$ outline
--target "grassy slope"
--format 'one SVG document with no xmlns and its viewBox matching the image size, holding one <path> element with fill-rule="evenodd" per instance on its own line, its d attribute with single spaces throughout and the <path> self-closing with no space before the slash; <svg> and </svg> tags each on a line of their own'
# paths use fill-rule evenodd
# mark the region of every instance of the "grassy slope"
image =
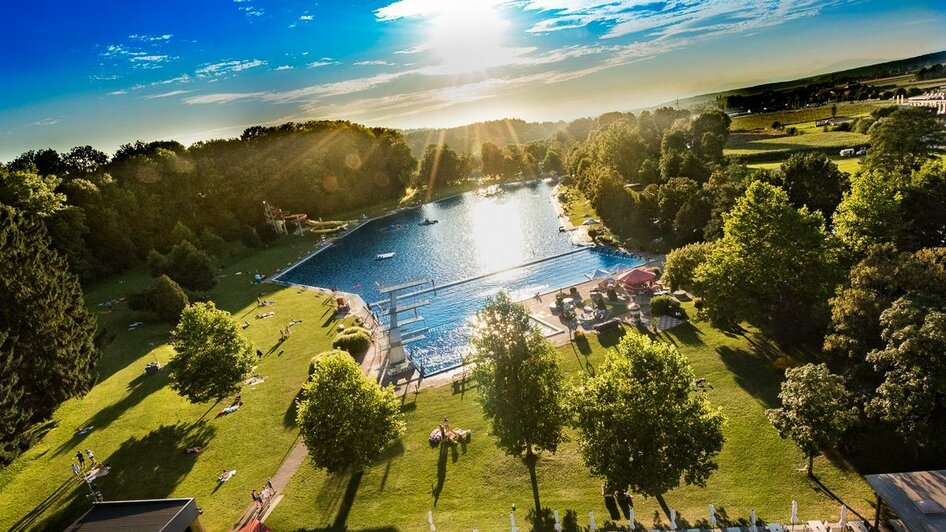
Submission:
<svg viewBox="0 0 946 532">
<path fill-rule="evenodd" d="M 255 346 L 267 352 L 290 317 L 305 321 L 293 328 L 293 336 L 281 346 L 285 354 L 268 353 L 257 368 L 269 381 L 243 391 L 245 406 L 233 415 L 215 419 L 214 414 L 225 404 L 189 404 L 168 388 L 166 375 L 142 377 L 144 365 L 155 359 L 166 363 L 172 351 L 166 343 L 169 325 L 153 323 L 128 332 L 127 324 L 139 318 L 124 306 L 99 316 L 100 324 L 116 337 L 106 348 L 99 366 L 100 382 L 86 397 L 66 402 L 53 417 L 58 426 L 48 432 L 39 442 L 0 474 L 0 529 L 7 529 L 19 522 L 27 529 L 60 529 L 88 508 L 87 488 L 71 477 L 70 464 L 77 449 L 93 449 L 99 460 L 107 460 L 114 466 L 111 474 L 97 482 L 107 500 L 172 496 L 194 496 L 204 511 L 204 521 L 213 530 L 224 529 L 239 516 L 250 501 L 249 491 L 261 487 L 296 439 L 297 433 L 286 413 L 304 379 L 311 355 L 330 346 L 330 333 L 322 300 L 310 293 L 268 285 L 252 286 L 251 272 L 269 273 L 312 249 L 315 237 L 288 237 L 272 249 L 229 263 L 218 286 L 209 295 L 218 305 L 253 323 L 244 333 Z M 136 272 L 98 286 L 87 292 L 90 305 L 116 298 L 151 283 L 145 274 Z M 275 300 L 277 317 L 263 321 L 253 319 L 257 294 Z M 239 470 L 235 479 L 217 488 L 216 477 L 225 467 Z M 197 457 L 181 453 L 187 445 L 207 445 L 207 449 Z M 96 429 L 85 437 L 73 437 L 74 429 L 93 424 Z"/>
<path fill-rule="evenodd" d="M 497 530 L 507 523 L 511 504 L 516 502 L 521 526 L 533 501 L 527 468 L 516 459 L 503 456 L 493 445 L 475 398 L 475 391 L 446 386 L 419 392 L 402 390 L 408 427 L 407 435 L 354 485 L 348 475 L 328 476 L 305 463 L 287 488 L 284 500 L 266 523 L 277 530 L 316 529 L 342 521 L 352 530 L 424 530 L 427 510 L 433 510 L 438 527 L 448 530 L 470 529 Z M 719 458 L 719 468 L 705 488 L 684 487 L 665 495 L 668 504 L 678 510 L 679 522 L 705 519 L 707 504 L 713 501 L 731 520 L 746 519 L 753 508 L 766 521 L 786 521 L 792 499 L 798 499 L 801 519 L 838 518 L 838 505 L 797 470 L 805 464 L 802 454 L 789 442 L 779 438 L 763 413 L 775 403 L 779 380 L 767 354 L 755 350 L 751 338 L 727 336 L 703 323 L 682 326 L 663 338 L 676 343 L 689 358 L 697 375 L 706 378 L 714 387 L 707 397 L 722 408 L 729 420 L 725 429 L 727 441 Z M 580 461 L 575 442 L 569 442 L 554 455 L 542 455 L 536 471 L 543 506 L 561 511 L 575 510 L 582 525 L 587 525 L 589 509 L 595 512 L 599 527 L 608 516 L 600 494 L 600 480 L 590 477 Z M 814 466 L 822 482 L 852 508 L 867 517 L 872 493 L 857 473 L 820 456 Z M 473 441 L 465 448 L 443 455 L 427 444 L 427 435 L 446 415 L 453 426 L 473 429 Z M 593 336 L 591 354 L 586 358 L 569 345 L 560 349 L 562 361 L 572 379 L 584 379 L 602 362 L 606 348 Z M 635 497 L 636 519 L 649 526 L 655 522 L 656 500 Z"/>
</svg>

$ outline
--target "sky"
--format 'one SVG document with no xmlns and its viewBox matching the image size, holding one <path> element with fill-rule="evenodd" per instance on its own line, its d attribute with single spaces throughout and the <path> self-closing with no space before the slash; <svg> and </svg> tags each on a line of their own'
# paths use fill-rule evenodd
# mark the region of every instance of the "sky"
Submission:
<svg viewBox="0 0 946 532">
<path fill-rule="evenodd" d="M 154 0 L 116 1 L 32 0 L 0 4 L 0 16 L 6 23 L 0 37 L 0 160 L 8 160 L 27 149 L 50 147 L 61 150 L 87 143 L 110 153 L 121 144 L 137 140 L 175 139 L 187 144 L 203 139 L 236 136 L 249 125 L 336 118 L 373 125 L 405 128 L 454 126 L 481 120 L 514 117 L 535 121 L 569 119 L 615 110 L 632 110 L 703 93 L 804 76 L 946 49 L 946 3 L 935 1 L 867 0 L 391 0 L 376 2 L 276 0 Z"/>
</svg>

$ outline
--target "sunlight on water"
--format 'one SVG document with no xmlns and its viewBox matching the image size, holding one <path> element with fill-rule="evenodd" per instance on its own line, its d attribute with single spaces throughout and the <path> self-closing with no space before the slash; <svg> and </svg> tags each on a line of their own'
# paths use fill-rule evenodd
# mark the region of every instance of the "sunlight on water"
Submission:
<svg viewBox="0 0 946 532">
<path fill-rule="evenodd" d="M 469 206 L 470 216 L 473 222 L 470 227 L 476 251 L 476 259 L 482 271 L 495 271 L 530 260 L 524 256 L 526 244 L 523 240 L 522 213 L 519 202 L 484 199 Z"/>
</svg>

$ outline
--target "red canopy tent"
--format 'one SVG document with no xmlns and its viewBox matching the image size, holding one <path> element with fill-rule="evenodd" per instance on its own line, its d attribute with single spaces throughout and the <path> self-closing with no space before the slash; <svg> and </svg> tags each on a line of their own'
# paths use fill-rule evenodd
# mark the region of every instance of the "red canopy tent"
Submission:
<svg viewBox="0 0 946 532">
<path fill-rule="evenodd" d="M 239 530 L 242 532 L 272 532 L 270 528 L 266 527 L 262 522 L 257 519 L 253 519 Z"/>
<path fill-rule="evenodd" d="M 630 286 L 642 286 L 647 285 L 655 281 L 657 277 L 657 275 L 651 271 L 640 269 L 633 269 L 618 276 L 617 279 L 624 284 Z"/>
</svg>

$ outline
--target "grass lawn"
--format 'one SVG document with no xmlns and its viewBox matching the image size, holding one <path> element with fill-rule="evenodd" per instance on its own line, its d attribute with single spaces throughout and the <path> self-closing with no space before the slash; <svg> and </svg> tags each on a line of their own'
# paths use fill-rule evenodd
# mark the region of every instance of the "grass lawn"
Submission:
<svg viewBox="0 0 946 532">
<path fill-rule="evenodd" d="M 90 508 L 87 486 L 72 477 L 70 466 L 77 450 L 92 449 L 99 460 L 111 463 L 112 473 L 97 482 L 106 500 L 178 496 L 195 497 L 204 512 L 203 519 L 211 530 L 225 530 L 239 517 L 250 502 L 249 491 L 260 488 L 277 467 L 298 436 L 289 409 L 306 376 L 309 358 L 330 346 L 332 323 L 323 299 L 310 292 L 251 282 L 253 272 L 271 273 L 312 249 L 317 237 L 285 237 L 271 249 L 228 262 L 217 287 L 208 294 L 219 306 L 252 323 L 244 332 L 253 345 L 266 353 L 256 371 L 269 380 L 243 390 L 244 408 L 228 416 L 215 419 L 215 413 L 228 404 L 190 404 L 168 388 L 166 374 L 144 377 L 143 367 L 152 360 L 167 362 L 173 350 L 167 345 L 169 324 L 152 323 L 129 332 L 128 324 L 141 318 L 120 303 L 114 311 L 99 313 L 99 325 L 115 338 L 108 344 L 99 363 L 99 382 L 86 397 L 65 402 L 54 415 L 55 427 L 0 474 L 0 529 L 29 530 L 59 530 Z M 91 307 L 149 285 L 151 281 L 143 272 L 134 272 L 94 287 L 86 293 Z M 266 320 L 255 320 L 257 295 L 274 300 L 276 317 Z M 291 318 L 302 319 L 290 338 L 276 349 L 279 331 Z M 219 487 L 215 477 L 224 469 L 237 469 L 238 475 Z M 191 445 L 207 446 L 200 455 L 186 455 L 182 450 Z M 75 429 L 91 425 L 96 428 L 85 436 L 74 436 Z"/>
<path fill-rule="evenodd" d="M 499 530 L 506 526 L 511 505 L 516 503 L 518 524 L 525 527 L 533 496 L 527 469 L 519 459 L 506 457 L 494 447 L 475 399 L 476 389 L 447 386 L 419 391 L 400 390 L 408 426 L 407 435 L 359 478 L 348 475 L 329 476 L 304 463 L 285 491 L 285 497 L 266 523 L 275 530 L 310 530 L 344 524 L 351 530 L 426 530 L 426 512 L 433 509 L 437 527 L 446 530 Z M 715 502 L 718 512 L 732 522 L 747 520 L 752 508 L 767 522 L 787 521 L 792 499 L 798 499 L 800 519 L 838 519 L 839 504 L 826 493 L 827 489 L 863 516 L 870 517 L 872 495 L 864 480 L 841 460 L 818 457 L 814 469 L 824 487 L 808 480 L 802 471 L 804 456 L 792 443 L 779 438 L 763 413 L 775 404 L 780 377 L 771 364 L 772 351 L 750 336 L 730 336 L 701 323 L 679 327 L 661 337 L 677 345 L 689 358 L 696 373 L 714 385 L 707 395 L 712 403 L 722 407 L 728 419 L 725 430 L 726 442 L 718 460 L 719 468 L 705 488 L 683 487 L 666 494 L 667 504 L 678 510 L 678 524 L 706 519 L 707 504 Z M 582 464 L 574 442 L 568 442 L 555 455 L 543 454 L 537 465 L 537 481 L 543 507 L 574 512 L 581 527 L 588 525 L 588 512 L 593 510 L 600 527 L 609 517 L 600 494 L 601 479 L 590 477 Z M 616 337 L 591 337 L 589 355 L 580 354 L 570 343 L 559 350 L 570 379 L 579 380 L 593 374 Z M 444 453 L 428 445 L 427 435 L 447 416 L 452 426 L 472 429 L 474 436 L 469 445 Z M 647 526 L 662 524 L 656 501 L 636 496 L 634 502 L 637 520 Z"/>
</svg>

